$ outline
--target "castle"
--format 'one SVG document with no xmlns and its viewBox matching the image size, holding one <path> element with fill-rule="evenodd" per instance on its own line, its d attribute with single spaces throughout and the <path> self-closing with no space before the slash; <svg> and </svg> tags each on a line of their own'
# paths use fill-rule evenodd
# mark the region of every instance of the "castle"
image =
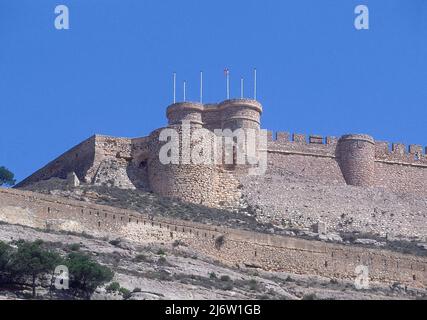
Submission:
<svg viewBox="0 0 427 320">
<path fill-rule="evenodd" d="M 376 141 L 367 134 L 348 134 L 338 138 L 286 133 L 261 130 L 260 120 L 263 109 L 258 100 L 234 99 L 217 104 L 203 104 L 191 102 L 174 103 L 167 108 L 168 125 L 152 132 L 149 136 L 131 139 L 95 135 L 71 149 L 18 184 L 18 189 L 52 178 L 66 179 L 75 186 L 80 182 L 90 185 L 104 185 L 127 189 L 138 189 L 209 207 L 237 209 L 246 189 L 256 186 L 254 193 L 274 193 L 268 199 L 279 197 L 277 215 L 281 218 L 288 218 L 293 214 L 284 208 L 295 207 L 293 203 L 286 205 L 280 196 L 270 178 L 285 174 L 297 180 L 335 187 L 345 194 L 357 191 L 352 186 L 359 187 L 358 191 L 373 187 L 388 190 L 392 193 L 408 193 L 424 199 L 427 194 L 427 156 L 422 146 L 412 145 L 407 148 L 401 144 Z M 386 249 L 352 245 L 339 240 L 340 244 L 299 238 L 226 227 L 219 224 L 199 223 L 172 218 L 165 218 L 136 211 L 122 209 L 21 190 L 0 189 L 0 220 L 9 223 L 62 231 L 83 232 L 100 237 L 114 235 L 139 243 L 171 243 L 177 240 L 184 241 L 197 251 L 232 266 L 244 263 L 268 270 L 320 275 L 333 278 L 354 279 L 356 266 L 369 266 L 369 279 L 387 283 L 401 282 L 414 287 L 426 287 L 426 256 L 400 253 Z M 266 174 L 262 183 L 254 178 L 255 185 L 246 183 L 252 169 L 261 165 L 262 161 L 241 164 L 236 153 L 240 148 L 238 136 L 232 138 L 231 163 L 224 163 L 222 158 L 229 156 L 230 149 L 218 154 L 212 163 L 176 163 L 164 164 L 161 160 L 162 148 L 174 139 L 167 140 L 163 135 L 167 130 L 176 132 L 177 141 L 182 139 L 186 130 L 193 133 L 199 130 L 205 132 L 212 145 L 222 149 L 223 138 L 217 140 L 217 129 L 248 133 L 255 132 L 256 159 L 260 160 L 265 154 Z M 381 206 L 376 205 L 369 194 L 369 205 L 359 221 L 355 215 L 355 225 L 350 225 L 347 230 L 369 232 L 388 238 L 388 231 L 393 235 L 425 237 L 425 206 L 400 208 L 401 197 L 397 197 L 397 207 L 389 212 Z M 328 230 L 345 231 L 346 218 L 342 216 L 351 212 L 345 205 L 334 210 L 327 201 L 328 210 L 314 220 L 307 220 L 305 227 L 329 217 Z M 308 207 L 310 197 L 319 202 L 326 195 L 316 190 L 317 194 L 306 193 L 303 204 L 311 212 L 323 211 L 317 207 Z M 185 154 L 183 145 L 179 143 L 178 154 L 181 159 Z M 226 240 L 220 249 L 216 242 L 219 237 Z M 310 192 L 314 189 L 297 189 L 297 193 Z M 326 233 L 326 227 L 321 231 L 318 223 L 317 234 Z M 382 197 L 381 202 L 388 202 L 391 198 Z M 347 198 L 338 198 L 351 205 Z M 190 146 L 198 142 L 190 139 Z M 354 201 L 362 201 L 360 194 Z M 279 180 L 282 186 L 288 180 Z M 300 209 L 296 215 L 304 215 Z M 389 219 L 391 224 L 383 228 Z M 267 220 L 273 222 L 274 215 Z M 372 226 L 368 220 L 375 220 Z M 372 216 L 379 212 L 379 217 Z"/>
<path fill-rule="evenodd" d="M 390 146 L 388 142 L 375 141 L 372 136 L 361 134 L 348 134 L 339 138 L 314 135 L 290 134 L 286 132 L 277 132 L 275 136 L 268 130 L 265 147 L 260 143 L 262 106 L 258 101 L 246 99 L 232 99 L 216 104 L 204 104 L 192 102 L 174 103 L 167 108 L 168 125 L 164 128 L 157 129 L 147 136 L 138 138 L 120 138 L 95 135 L 69 150 L 18 184 L 18 188 L 55 177 L 64 179 L 74 173 L 82 183 L 98 185 L 102 184 L 112 186 L 150 191 L 163 196 L 212 207 L 232 208 L 237 206 L 240 197 L 239 180 L 248 174 L 248 166 L 224 164 L 220 161 L 212 164 L 162 164 L 159 158 L 160 149 L 166 142 L 159 139 L 163 129 L 174 129 L 182 135 L 183 123 L 189 123 L 191 130 L 202 129 L 211 133 L 213 138 L 215 129 L 236 131 L 240 129 L 244 131 L 253 130 L 258 133 L 257 142 L 257 158 L 263 150 L 266 154 L 267 170 L 284 169 L 299 176 L 318 179 L 326 183 L 343 184 L 364 187 L 382 187 L 395 192 L 408 192 L 416 194 L 427 195 L 427 159 L 425 150 L 420 145 L 410 145 L 408 149 L 402 144 L 394 143 Z"/>
</svg>

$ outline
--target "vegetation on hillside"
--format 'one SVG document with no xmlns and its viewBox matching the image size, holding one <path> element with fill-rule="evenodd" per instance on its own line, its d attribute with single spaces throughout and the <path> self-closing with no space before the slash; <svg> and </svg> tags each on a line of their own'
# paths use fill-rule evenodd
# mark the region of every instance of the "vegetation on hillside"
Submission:
<svg viewBox="0 0 427 320">
<path fill-rule="evenodd" d="M 11 186 L 15 185 L 16 181 L 14 178 L 14 174 L 5 167 L 1 165 L 0 170 L 0 186 Z"/>
<path fill-rule="evenodd" d="M 82 293 L 88 299 L 98 286 L 111 281 L 113 278 L 114 273 L 108 268 L 99 264 L 83 253 L 77 252 L 71 252 L 64 261 L 69 270 L 70 278 L 70 286 L 74 291 L 76 293 Z"/>
<path fill-rule="evenodd" d="M 114 274 L 110 269 L 95 262 L 88 256 L 80 252 L 73 251 L 69 253 L 64 257 L 52 250 L 48 249 L 41 240 L 30 242 L 20 240 L 11 244 L 6 244 L 0 240 L 0 287 L 5 288 L 14 288 L 14 291 L 22 291 L 29 287 L 32 289 L 32 297 L 36 298 L 36 288 L 41 287 L 48 288 L 51 293 L 56 290 L 54 285 L 55 273 L 55 268 L 59 266 L 67 266 L 69 273 L 69 280 L 70 294 L 77 297 L 82 297 L 89 299 L 91 295 L 97 287 L 111 281 Z"/>
</svg>

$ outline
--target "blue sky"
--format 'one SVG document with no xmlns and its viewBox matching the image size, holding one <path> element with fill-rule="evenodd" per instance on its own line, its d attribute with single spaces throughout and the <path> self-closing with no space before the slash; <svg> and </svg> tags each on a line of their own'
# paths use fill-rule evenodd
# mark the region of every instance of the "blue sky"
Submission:
<svg viewBox="0 0 427 320">
<path fill-rule="evenodd" d="M 18 179 L 22 179 L 71 147 L 95 133 L 130 137 L 143 136 L 166 123 L 165 109 L 172 101 L 172 71 L 178 72 L 179 97 L 183 80 L 188 80 L 188 98 L 197 101 L 199 70 L 205 71 L 205 101 L 217 102 L 225 99 L 224 67 L 231 69 L 231 94 L 239 97 L 240 76 L 246 77 L 246 93 L 252 92 L 251 76 L 253 67 L 258 68 L 258 98 L 264 105 L 263 127 L 273 130 L 337 136 L 347 133 L 369 133 L 379 140 L 427 145 L 426 123 L 427 113 L 427 0 L 179 0 L 0 0 L 0 115 L 2 129 L 0 137 L 0 163 L 14 171 Z M 370 12 L 370 30 L 358 31 L 354 28 L 354 8 L 359 4 L 368 5 Z M 66 4 L 70 11 L 70 31 L 54 29 L 55 5 Z"/>
</svg>

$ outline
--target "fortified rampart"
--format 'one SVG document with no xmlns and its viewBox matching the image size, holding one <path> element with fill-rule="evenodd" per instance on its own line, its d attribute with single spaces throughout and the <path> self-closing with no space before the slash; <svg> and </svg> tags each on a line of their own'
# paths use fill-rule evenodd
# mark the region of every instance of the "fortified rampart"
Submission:
<svg viewBox="0 0 427 320">
<path fill-rule="evenodd" d="M 381 141 L 375 141 L 371 136 L 358 134 L 350 135 L 345 135 L 340 138 L 314 135 L 307 137 L 302 134 L 290 134 L 286 132 L 277 132 L 273 140 L 273 132 L 269 131 L 268 155 L 269 166 L 285 168 L 290 171 L 312 178 L 317 178 L 327 183 L 346 183 L 353 186 L 370 187 L 382 187 L 400 193 L 411 193 L 423 195 L 427 195 L 427 158 L 426 153 L 427 149 L 419 145 L 409 145 L 409 147 L 399 143 L 392 143 Z"/>
<path fill-rule="evenodd" d="M 354 271 L 358 265 L 368 266 L 370 280 L 388 283 L 398 282 L 415 287 L 425 287 L 427 283 L 426 271 L 427 257 L 402 254 L 386 250 L 341 245 L 246 231 L 196 223 L 174 219 L 168 219 L 142 214 L 138 212 L 76 201 L 24 191 L 0 189 L 0 221 L 46 229 L 88 233 L 95 236 L 120 237 L 141 243 L 153 243 L 158 242 L 167 244 L 179 239 L 183 241 L 199 252 L 231 266 L 246 264 L 259 267 L 266 270 L 319 275 L 332 278 L 353 279 L 358 275 Z"/>
<path fill-rule="evenodd" d="M 64 178 L 74 171 L 80 180 L 89 184 L 99 184 L 152 191 L 162 196 L 173 197 L 189 202 L 215 207 L 234 208 L 238 206 L 240 196 L 239 179 L 248 174 L 247 166 L 229 165 L 220 162 L 197 164 L 163 164 L 159 158 L 161 147 L 171 141 L 160 141 L 159 137 L 163 129 L 173 129 L 178 132 L 179 152 L 180 157 L 188 157 L 182 138 L 184 127 L 183 122 L 188 123 L 192 133 L 202 129 L 209 133 L 209 140 L 215 141 L 215 129 L 234 131 L 240 129 L 248 133 L 250 128 L 259 133 L 262 107 L 258 101 L 243 99 L 234 99 L 215 104 L 203 104 L 191 102 L 176 103 L 167 108 L 168 126 L 154 131 L 147 137 L 133 139 L 109 137 L 96 135 L 83 142 L 62 155 L 17 185 L 17 187 L 24 187 L 38 181 L 55 177 Z M 363 187 L 381 187 L 400 193 L 427 195 L 427 159 L 425 149 L 418 145 L 410 145 L 408 149 L 402 144 L 392 144 L 390 149 L 389 143 L 376 141 L 368 135 L 358 134 L 345 135 L 339 138 L 301 135 L 278 132 L 273 139 L 273 132 L 268 132 L 268 140 L 266 149 L 268 169 L 282 168 L 299 176 L 321 181 L 322 184 L 345 184 Z M 200 142 L 200 137 L 191 136 L 190 149 Z M 263 150 L 259 143 L 261 136 L 257 134 L 257 157 Z M 237 141 L 235 148 L 240 148 Z M 233 160 L 235 156 L 233 148 Z"/>
</svg>

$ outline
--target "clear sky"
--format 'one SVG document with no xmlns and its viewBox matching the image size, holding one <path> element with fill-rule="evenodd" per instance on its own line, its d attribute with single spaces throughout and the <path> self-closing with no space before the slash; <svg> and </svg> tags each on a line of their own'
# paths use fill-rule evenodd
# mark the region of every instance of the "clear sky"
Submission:
<svg viewBox="0 0 427 320">
<path fill-rule="evenodd" d="M 229 67 L 231 74 L 231 95 L 239 97 L 240 76 L 246 77 L 248 97 L 252 91 L 251 73 L 254 66 L 258 69 L 258 97 L 264 107 L 263 128 L 301 133 L 339 136 L 346 133 L 369 133 L 379 140 L 427 145 L 427 0 L 149 0 L 0 0 L 0 163 L 13 171 L 20 180 L 81 141 L 96 133 L 108 135 L 131 137 L 144 136 L 166 123 L 165 109 L 172 101 L 172 72 L 177 71 L 180 98 L 183 79 L 188 80 L 188 99 L 197 101 L 199 93 L 199 70 L 205 73 L 205 102 L 217 102 L 225 99 L 224 67 Z M 370 12 L 370 30 L 357 31 L 354 27 L 354 8 L 359 4 L 368 5 Z M 55 5 L 66 4 L 70 11 L 70 31 L 54 29 Z"/>
</svg>

